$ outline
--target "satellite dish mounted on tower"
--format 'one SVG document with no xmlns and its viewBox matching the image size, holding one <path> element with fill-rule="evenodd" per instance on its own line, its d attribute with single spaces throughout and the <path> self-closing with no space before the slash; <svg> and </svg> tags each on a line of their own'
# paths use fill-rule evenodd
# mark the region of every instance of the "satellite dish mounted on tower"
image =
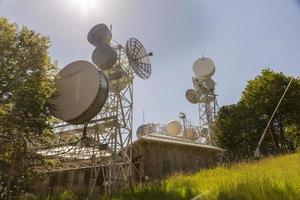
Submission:
<svg viewBox="0 0 300 200">
<path fill-rule="evenodd" d="M 213 62 L 210 58 L 204 57 L 205 58 L 200 58 L 195 61 L 193 65 L 193 70 L 196 77 L 201 80 L 207 79 L 214 75 L 215 71 L 215 67 Z"/>
<path fill-rule="evenodd" d="M 108 27 L 104 24 L 98 24 L 96 25 L 90 29 L 89 33 L 88 31 L 87 39 L 92 45 L 96 47 L 102 44 L 109 44 L 112 38 L 112 34 Z"/>
<path fill-rule="evenodd" d="M 117 53 L 115 49 L 108 44 L 99 44 L 95 49 L 92 54 L 92 59 L 93 63 L 103 70 L 106 70 L 112 67 L 116 63 L 117 59 Z"/>
<path fill-rule="evenodd" d="M 62 69 L 59 74 L 59 78 L 55 80 L 55 83 L 57 91 L 57 95 L 50 99 L 50 103 L 54 105 L 51 111 L 54 116 L 62 120 L 71 124 L 81 124 L 87 122 L 91 119 L 96 115 L 97 115 L 105 103 L 108 95 L 108 81 L 104 73 L 99 70 L 91 63 L 87 61 L 80 60 L 71 63 Z"/>
<path fill-rule="evenodd" d="M 199 97 L 197 96 L 196 91 L 192 89 L 188 89 L 186 92 L 186 97 L 189 102 L 193 104 L 195 104 L 199 103 Z"/>
<path fill-rule="evenodd" d="M 151 73 L 151 66 L 149 58 L 149 56 L 152 56 L 153 54 L 152 52 L 148 53 L 147 52 L 141 42 L 139 41 L 135 38 L 130 38 L 126 43 L 126 54 L 128 58 L 129 63 L 133 70 L 139 77 L 143 79 L 147 79 L 150 77 Z"/>
</svg>

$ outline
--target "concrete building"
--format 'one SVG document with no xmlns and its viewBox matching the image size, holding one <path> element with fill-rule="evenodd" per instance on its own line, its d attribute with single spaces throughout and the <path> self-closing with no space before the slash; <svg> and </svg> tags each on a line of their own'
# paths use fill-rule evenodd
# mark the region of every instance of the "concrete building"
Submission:
<svg viewBox="0 0 300 200">
<path fill-rule="evenodd" d="M 138 130 L 138 139 L 132 143 L 132 170 L 133 180 L 135 183 L 144 182 L 156 182 L 170 175 L 178 173 L 187 173 L 196 172 L 202 169 L 210 168 L 216 166 L 220 163 L 224 150 L 218 147 L 209 145 L 205 143 L 190 139 L 192 137 L 188 137 L 181 135 L 167 135 L 165 128 L 155 129 L 151 125 L 151 131 L 142 131 Z M 87 159 L 89 150 L 87 147 L 80 150 L 84 152 L 84 156 L 68 167 L 64 167 L 59 170 L 53 171 L 49 174 L 49 178 L 43 183 L 38 183 L 32 186 L 32 190 L 40 192 L 42 191 L 49 192 L 59 190 L 69 190 L 75 192 L 79 192 L 83 194 L 88 192 L 90 181 L 91 168 L 89 167 L 91 164 L 89 159 Z M 94 192 L 97 195 L 105 192 L 104 181 L 104 177 L 108 171 L 105 165 L 103 165 L 96 181 Z M 69 150 L 68 154 L 61 155 L 66 157 L 70 154 L 73 154 L 73 152 Z M 74 167 L 74 163 L 79 165 Z"/>
</svg>

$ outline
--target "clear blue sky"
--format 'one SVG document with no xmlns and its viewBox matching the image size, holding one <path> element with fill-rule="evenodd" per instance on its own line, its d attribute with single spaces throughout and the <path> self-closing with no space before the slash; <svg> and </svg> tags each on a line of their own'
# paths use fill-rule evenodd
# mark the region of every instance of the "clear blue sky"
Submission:
<svg viewBox="0 0 300 200">
<path fill-rule="evenodd" d="M 188 103 L 185 97 L 185 91 L 192 87 L 192 64 L 199 57 L 203 55 L 212 58 L 216 66 L 215 80 L 218 84 L 216 90 L 219 95 L 218 99 L 220 106 L 235 103 L 239 100 L 241 93 L 248 80 L 254 78 L 265 66 L 288 75 L 300 76 L 300 1 L 294 0 L 253 0 L 249 1 L 233 0 L 222 1 L 218 0 L 89 0 L 0 0 L 0 16 L 5 16 L 12 22 L 27 26 L 51 38 L 52 44 L 50 51 L 52 57 L 62 67 L 71 62 L 78 59 L 92 60 L 90 58 L 93 48 L 86 40 L 86 34 L 92 26 L 98 23 L 113 24 L 113 37 L 124 45 L 129 37 L 137 37 L 149 51 L 153 51 L 155 56 L 151 59 L 153 72 L 151 78 L 145 81 L 137 78 L 135 82 L 134 99 L 134 126 L 138 127 L 142 122 L 142 111 L 145 110 L 146 122 L 155 122 L 164 123 L 171 119 L 176 119 L 179 112 L 184 111 L 193 122 L 197 123 L 197 106 Z"/>
</svg>

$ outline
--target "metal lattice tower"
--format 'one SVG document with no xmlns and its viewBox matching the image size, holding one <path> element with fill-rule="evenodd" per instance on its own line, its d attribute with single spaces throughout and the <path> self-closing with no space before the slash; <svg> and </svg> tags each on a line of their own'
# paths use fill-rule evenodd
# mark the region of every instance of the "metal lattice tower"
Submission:
<svg viewBox="0 0 300 200">
<path fill-rule="evenodd" d="M 109 194 L 114 191 L 130 187 L 132 181 L 131 172 L 132 169 L 131 164 L 132 155 L 131 151 L 133 119 L 133 83 L 134 75 L 132 70 L 129 65 L 125 50 L 123 46 L 115 42 L 114 47 L 119 55 L 115 66 L 121 67 L 126 73 L 125 85 L 119 90 L 110 91 L 106 102 L 104 106 L 97 116 L 84 125 L 72 125 L 62 122 L 55 126 L 54 131 L 56 135 L 51 142 L 50 146 L 39 146 L 35 147 L 39 153 L 47 157 L 60 161 L 61 164 L 53 169 L 52 172 L 73 169 L 91 168 L 89 190 L 89 197 L 92 195 L 97 181 L 98 176 L 102 175 L 104 180 L 104 188 L 106 193 Z M 110 75 L 109 69 L 106 73 Z"/>
<path fill-rule="evenodd" d="M 213 145 L 214 144 L 213 139 L 213 123 L 216 115 L 217 109 L 218 111 L 218 106 L 217 101 L 215 93 L 214 95 L 215 99 L 211 102 L 207 101 L 203 101 L 205 102 L 200 101 L 198 105 L 199 119 L 199 124 L 200 130 L 202 134 L 207 135 L 209 145 Z M 209 94 L 203 94 L 204 98 L 208 98 Z"/>
<path fill-rule="evenodd" d="M 218 109 L 217 96 L 215 93 L 215 82 L 211 78 L 215 72 L 215 68 L 214 64 L 212 60 L 208 58 L 203 57 L 196 60 L 193 65 L 193 70 L 195 75 L 192 79 L 194 89 L 190 89 L 186 91 L 186 97 L 189 102 L 193 104 L 198 104 L 199 120 L 200 134 L 206 138 L 206 143 L 210 145 L 214 145 L 213 138 L 213 125 L 216 114 Z"/>
<path fill-rule="evenodd" d="M 115 92 L 110 91 L 106 103 L 96 118 L 97 122 L 98 120 L 102 121 L 97 125 L 98 129 L 94 134 L 94 138 L 97 138 L 99 146 L 105 151 L 110 154 L 110 159 L 105 161 L 105 156 L 97 157 L 95 153 L 92 158 L 90 193 L 92 193 L 98 176 L 102 170 L 104 181 L 105 192 L 109 194 L 112 192 L 129 186 L 131 181 L 131 153 L 129 148 L 132 142 L 132 132 L 133 110 L 133 73 L 129 67 L 124 48 L 119 44 L 115 45 L 118 55 L 118 60 L 116 64 L 122 67 L 128 75 L 128 81 L 126 87 L 122 90 Z"/>
</svg>

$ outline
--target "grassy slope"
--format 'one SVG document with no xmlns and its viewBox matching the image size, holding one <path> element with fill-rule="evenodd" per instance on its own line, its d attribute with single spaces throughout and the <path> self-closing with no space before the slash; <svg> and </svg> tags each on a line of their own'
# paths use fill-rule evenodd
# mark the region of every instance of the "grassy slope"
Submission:
<svg viewBox="0 0 300 200">
<path fill-rule="evenodd" d="M 295 154 L 265 159 L 258 162 L 246 163 L 237 164 L 229 168 L 219 167 L 214 169 L 204 170 L 193 175 L 175 175 L 161 182 L 161 184 L 141 186 L 135 188 L 131 191 L 114 195 L 113 197 L 109 197 L 109 199 L 144 199 L 142 200 L 152 199 L 156 200 L 163 199 L 190 199 L 200 194 L 202 194 L 200 199 L 225 200 L 229 199 L 240 200 L 253 200 L 257 199 L 270 200 L 277 200 L 281 199 L 288 200 L 300 199 L 300 154 Z"/>
</svg>

